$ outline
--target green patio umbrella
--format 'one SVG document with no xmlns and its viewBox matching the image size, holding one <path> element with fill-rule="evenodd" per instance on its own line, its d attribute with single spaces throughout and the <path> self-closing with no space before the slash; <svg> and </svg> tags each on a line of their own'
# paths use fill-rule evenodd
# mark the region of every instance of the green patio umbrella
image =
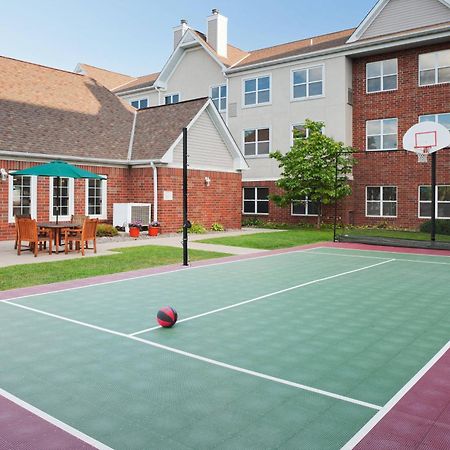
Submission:
<svg viewBox="0 0 450 450">
<path fill-rule="evenodd" d="M 104 177 L 80 168 L 63 161 L 56 160 L 45 164 L 31 167 L 26 169 L 15 171 L 13 175 L 25 175 L 36 176 L 55 177 L 57 180 L 57 194 L 56 217 L 56 224 L 58 222 L 60 203 L 60 178 L 93 179 L 104 179 Z"/>
</svg>

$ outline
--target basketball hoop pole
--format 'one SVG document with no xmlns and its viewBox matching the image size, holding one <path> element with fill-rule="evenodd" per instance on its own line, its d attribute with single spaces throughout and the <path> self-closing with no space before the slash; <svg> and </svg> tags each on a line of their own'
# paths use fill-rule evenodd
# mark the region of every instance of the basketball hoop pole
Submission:
<svg viewBox="0 0 450 450">
<path fill-rule="evenodd" d="M 432 194 L 431 211 L 431 241 L 435 241 L 436 223 L 436 164 L 436 152 L 431 153 L 431 190 Z"/>
<path fill-rule="evenodd" d="M 183 266 L 189 266 L 188 249 L 188 186 L 188 176 L 187 171 L 188 167 L 187 158 L 187 128 L 183 128 L 183 237 L 182 241 L 183 245 Z"/>
</svg>

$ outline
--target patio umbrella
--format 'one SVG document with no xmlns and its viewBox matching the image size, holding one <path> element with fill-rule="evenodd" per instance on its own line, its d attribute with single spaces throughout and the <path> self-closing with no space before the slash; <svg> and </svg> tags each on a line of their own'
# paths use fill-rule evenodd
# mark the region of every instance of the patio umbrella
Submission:
<svg viewBox="0 0 450 450">
<path fill-rule="evenodd" d="M 34 166 L 23 170 L 15 171 L 13 175 L 27 175 L 36 176 L 55 177 L 57 180 L 57 194 L 56 217 L 56 223 L 58 223 L 60 204 L 60 178 L 89 179 L 103 179 L 105 178 L 92 172 L 87 171 L 79 167 L 75 166 L 63 161 L 56 160 L 46 164 Z"/>
</svg>

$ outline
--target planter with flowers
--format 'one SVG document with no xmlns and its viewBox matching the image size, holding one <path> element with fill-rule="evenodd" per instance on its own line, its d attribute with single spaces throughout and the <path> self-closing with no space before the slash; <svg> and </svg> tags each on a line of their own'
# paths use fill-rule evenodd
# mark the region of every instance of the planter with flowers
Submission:
<svg viewBox="0 0 450 450">
<path fill-rule="evenodd" d="M 160 234 L 160 223 L 158 221 L 154 221 L 149 224 L 148 232 L 149 236 L 153 236 L 154 237 Z"/>
<path fill-rule="evenodd" d="M 140 236 L 140 232 L 142 225 L 143 224 L 139 221 L 134 221 L 128 225 L 129 227 L 129 234 L 132 238 L 136 239 Z"/>
</svg>

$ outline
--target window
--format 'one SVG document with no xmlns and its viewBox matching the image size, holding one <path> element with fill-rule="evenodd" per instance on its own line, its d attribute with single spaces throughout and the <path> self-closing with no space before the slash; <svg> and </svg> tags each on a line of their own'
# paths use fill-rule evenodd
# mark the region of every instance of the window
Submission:
<svg viewBox="0 0 450 450">
<path fill-rule="evenodd" d="M 323 95 L 323 65 L 300 70 L 296 70 L 292 72 L 292 80 L 293 84 L 292 93 L 293 99 L 304 99 Z"/>
<path fill-rule="evenodd" d="M 130 102 L 131 106 L 132 106 L 137 109 L 140 109 L 148 107 L 148 99 L 146 98 L 142 98 L 144 99 L 140 99 L 134 100 Z"/>
<path fill-rule="evenodd" d="M 366 64 L 366 89 L 367 93 L 395 90 L 397 89 L 398 67 L 397 59 L 389 59 L 391 60 L 379 61 Z"/>
<path fill-rule="evenodd" d="M 106 209 L 107 203 L 107 180 L 105 179 L 102 180 L 98 179 L 86 179 L 86 210 L 85 214 L 91 217 L 96 217 L 102 219 L 107 219 L 107 213 Z"/>
<path fill-rule="evenodd" d="M 244 80 L 244 106 L 251 106 L 260 104 L 269 103 L 271 99 L 270 92 L 271 82 L 270 75 L 261 77 Z"/>
<path fill-rule="evenodd" d="M 224 85 L 217 86 L 213 86 L 211 89 L 211 98 L 217 109 L 221 112 L 225 112 L 227 107 L 227 87 L 224 83 Z"/>
<path fill-rule="evenodd" d="M 366 187 L 366 216 L 371 217 L 397 217 L 397 188 L 390 186 L 380 187 Z"/>
<path fill-rule="evenodd" d="M 269 211 L 269 189 L 261 187 L 253 187 L 249 188 L 243 188 L 243 214 L 261 214 L 266 215 Z"/>
<path fill-rule="evenodd" d="M 304 139 L 308 138 L 309 134 L 309 129 L 305 128 L 304 124 L 298 124 L 292 126 L 292 145 L 294 141 L 294 139 Z"/>
<path fill-rule="evenodd" d="M 37 204 L 36 200 L 37 196 L 37 184 L 36 177 L 28 176 L 15 176 L 13 175 L 9 177 L 9 190 L 8 213 L 8 219 L 10 223 L 14 222 L 14 217 L 17 215 L 23 215 L 28 214 L 36 218 L 36 212 Z"/>
<path fill-rule="evenodd" d="M 319 203 L 308 200 L 308 197 L 303 198 L 305 199 L 291 202 L 291 216 L 317 216 L 319 213 Z"/>
<path fill-rule="evenodd" d="M 58 191 L 58 183 L 56 178 L 50 178 L 50 220 L 56 220 L 57 214 L 60 220 L 70 220 L 72 215 L 74 212 L 74 180 L 71 178 L 62 177 L 59 181 L 59 194 Z M 58 196 L 59 198 L 59 214 L 58 211 Z"/>
<path fill-rule="evenodd" d="M 440 219 L 450 219 L 450 185 L 441 185 L 437 186 L 436 193 L 436 217 Z M 432 197 L 431 186 L 419 186 L 419 218 L 431 218 L 431 203 Z"/>
<path fill-rule="evenodd" d="M 444 113 L 440 114 L 423 115 L 419 117 L 419 122 L 424 122 L 428 121 L 432 122 L 436 122 L 442 125 L 448 129 L 450 132 L 450 113 Z"/>
<path fill-rule="evenodd" d="M 437 52 L 424 54 L 419 55 L 419 85 L 421 86 L 432 85 L 450 82 L 450 49 Z"/>
<path fill-rule="evenodd" d="M 366 150 L 394 150 L 398 148 L 398 135 L 397 137 L 398 120 L 395 118 L 391 119 L 373 120 L 366 122 Z"/>
<path fill-rule="evenodd" d="M 170 94 L 165 96 L 165 105 L 177 103 L 180 101 L 180 95 L 178 94 Z"/>
<path fill-rule="evenodd" d="M 244 156 L 255 156 L 268 155 L 270 152 L 270 128 L 264 128 L 262 129 L 250 129 L 244 131 Z"/>
</svg>

